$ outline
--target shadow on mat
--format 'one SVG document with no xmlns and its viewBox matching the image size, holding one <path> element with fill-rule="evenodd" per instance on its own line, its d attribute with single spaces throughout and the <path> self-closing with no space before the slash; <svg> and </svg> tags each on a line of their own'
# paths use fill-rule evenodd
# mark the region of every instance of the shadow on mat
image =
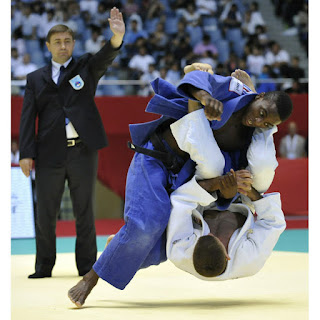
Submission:
<svg viewBox="0 0 320 320">
<path fill-rule="evenodd" d="M 85 306 L 82 308 L 104 308 L 108 309 L 112 308 L 123 309 L 127 308 L 130 309 L 160 308 L 168 308 L 201 309 L 220 309 L 232 307 L 239 307 L 262 306 L 283 305 L 287 305 L 288 303 L 277 300 L 271 300 L 267 301 L 263 300 L 244 300 L 246 299 L 222 300 L 209 299 L 205 300 L 196 300 L 191 300 L 164 301 L 137 302 L 131 301 L 98 300 L 101 302 L 105 302 L 107 304 L 104 306 Z"/>
</svg>

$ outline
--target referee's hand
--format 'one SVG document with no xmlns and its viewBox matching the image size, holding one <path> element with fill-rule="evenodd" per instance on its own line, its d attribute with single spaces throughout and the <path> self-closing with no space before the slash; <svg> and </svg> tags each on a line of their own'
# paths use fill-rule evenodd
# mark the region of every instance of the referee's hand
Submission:
<svg viewBox="0 0 320 320">
<path fill-rule="evenodd" d="M 22 170 L 22 171 L 26 177 L 29 177 L 30 175 L 30 171 L 32 170 L 33 160 L 34 159 L 28 158 L 24 158 L 26 159 L 21 159 L 19 162 L 20 167 Z"/>
</svg>

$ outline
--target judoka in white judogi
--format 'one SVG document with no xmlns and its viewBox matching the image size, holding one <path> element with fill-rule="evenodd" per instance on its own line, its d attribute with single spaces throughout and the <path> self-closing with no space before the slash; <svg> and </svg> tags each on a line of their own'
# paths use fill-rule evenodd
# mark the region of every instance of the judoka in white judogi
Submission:
<svg viewBox="0 0 320 320">
<path fill-rule="evenodd" d="M 254 275 L 262 268 L 271 253 L 286 225 L 281 206 L 280 193 L 265 194 L 262 199 L 253 202 L 247 197 L 242 196 L 242 203 L 231 204 L 228 210 L 244 215 L 246 219 L 244 225 L 233 233 L 229 241 L 228 250 L 229 260 L 225 271 L 217 277 L 203 277 L 195 270 L 192 259 L 194 248 L 199 238 L 210 233 L 209 227 L 203 217 L 203 211 L 210 209 L 218 210 L 215 204 L 217 197 L 215 192 L 211 194 L 206 191 L 198 184 L 197 180 L 212 178 L 221 175 L 223 171 L 224 160 L 216 143 L 202 109 L 190 113 L 170 126 L 180 148 L 189 153 L 191 158 L 197 163 L 195 176 L 188 182 L 180 187 L 171 194 L 172 211 L 167 229 L 167 256 L 177 267 L 201 279 L 213 281 L 232 279 Z M 248 169 L 253 175 L 253 187 L 261 193 L 266 191 L 272 182 L 277 164 L 272 134 L 278 130 L 275 126 L 271 129 L 256 129 L 252 142 L 247 152 L 248 164 Z M 257 219 L 254 218 L 253 212 L 257 213 Z"/>
</svg>

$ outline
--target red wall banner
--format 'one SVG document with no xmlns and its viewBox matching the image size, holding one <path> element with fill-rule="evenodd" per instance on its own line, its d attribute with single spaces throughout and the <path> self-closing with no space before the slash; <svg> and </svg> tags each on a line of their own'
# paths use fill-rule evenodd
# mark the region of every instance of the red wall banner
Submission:
<svg viewBox="0 0 320 320">
<path fill-rule="evenodd" d="M 105 185 L 123 198 L 124 198 L 126 174 L 131 160 L 134 152 L 127 148 L 127 143 L 130 139 L 128 125 L 131 123 L 138 123 L 150 121 L 158 118 L 158 115 L 147 113 L 144 111 L 148 102 L 150 97 L 127 96 L 125 97 L 96 97 L 96 101 L 109 141 L 109 146 L 99 151 L 98 179 Z M 308 159 L 293 160 L 279 159 L 279 165 L 272 185 L 269 191 L 277 191 L 281 192 L 284 212 L 289 215 L 306 215 L 308 211 Z M 300 95 L 291 95 L 294 106 L 294 110 L 290 120 L 296 122 L 298 126 L 300 134 L 307 136 L 308 132 L 308 94 L 302 94 Z M 19 138 L 19 126 L 23 100 L 24 97 L 12 96 L 11 103 L 11 135 L 15 138 Z M 280 140 L 286 133 L 287 129 L 287 121 L 278 127 L 278 133 L 273 137 L 277 148 Z"/>
</svg>

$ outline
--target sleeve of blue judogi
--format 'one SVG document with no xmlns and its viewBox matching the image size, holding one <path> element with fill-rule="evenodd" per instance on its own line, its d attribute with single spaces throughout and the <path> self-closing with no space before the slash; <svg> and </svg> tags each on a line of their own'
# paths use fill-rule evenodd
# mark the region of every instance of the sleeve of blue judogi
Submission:
<svg viewBox="0 0 320 320">
<path fill-rule="evenodd" d="M 147 105 L 146 112 L 154 113 L 162 115 L 167 116 L 174 119 L 178 119 L 182 117 L 188 113 L 188 100 L 184 97 L 180 95 L 177 91 L 176 87 L 170 83 L 160 78 L 158 78 L 151 82 L 152 87 L 155 93 Z"/>
<path fill-rule="evenodd" d="M 195 99 L 188 93 L 188 85 L 191 85 L 200 90 L 203 90 L 207 92 L 214 98 L 222 102 L 223 104 L 223 111 L 220 121 L 214 120 L 210 121 L 210 125 L 213 130 L 216 130 L 220 128 L 226 123 L 233 113 L 243 108 L 251 102 L 257 94 L 253 92 L 239 80 L 233 77 L 226 77 L 218 75 L 212 75 L 206 72 L 200 71 L 192 71 L 184 76 L 177 88 L 177 92 L 182 96 L 186 98 Z"/>
<path fill-rule="evenodd" d="M 186 74 L 182 80 L 177 88 L 178 93 L 183 96 L 188 98 L 195 99 L 187 93 L 187 85 L 191 85 L 199 89 L 204 90 L 210 94 L 211 96 L 220 101 L 228 100 L 237 97 L 242 94 L 242 90 L 239 83 L 239 87 L 234 90 L 230 86 L 232 78 L 231 76 L 226 77 L 218 75 L 212 75 L 206 72 L 200 71 L 193 71 Z"/>
</svg>

